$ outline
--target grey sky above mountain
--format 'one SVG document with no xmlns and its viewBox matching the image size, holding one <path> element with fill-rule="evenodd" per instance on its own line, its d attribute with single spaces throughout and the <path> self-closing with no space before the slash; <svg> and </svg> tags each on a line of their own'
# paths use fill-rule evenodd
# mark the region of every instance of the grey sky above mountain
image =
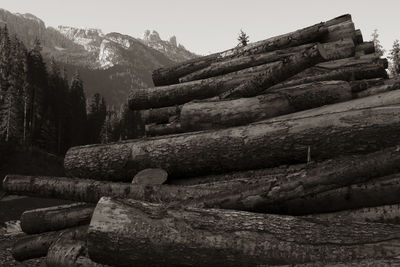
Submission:
<svg viewBox="0 0 400 267">
<path fill-rule="evenodd" d="M 347 13 L 352 14 L 356 27 L 361 29 L 365 40 L 369 40 L 374 29 L 378 29 L 381 42 L 386 50 L 390 49 L 394 40 L 400 38 L 400 18 L 399 14 L 400 6 L 400 0 L 383 0 L 379 1 L 363 0 L 306 0 L 302 1 L 292 0 L 203 0 L 199 1 L 193 0 L 70 0 L 1 0 L 0 7 L 13 12 L 30 13 L 40 18 L 49 26 L 63 25 L 86 28 L 101 28 L 105 33 L 113 31 L 131 35 L 135 37 L 142 37 L 145 30 L 149 29 L 158 31 L 163 39 L 176 35 L 179 43 L 183 44 L 189 50 L 199 54 L 207 54 L 231 48 L 237 44 L 237 36 L 242 28 L 250 37 L 250 42 L 281 34 L 314 24 Z"/>
</svg>

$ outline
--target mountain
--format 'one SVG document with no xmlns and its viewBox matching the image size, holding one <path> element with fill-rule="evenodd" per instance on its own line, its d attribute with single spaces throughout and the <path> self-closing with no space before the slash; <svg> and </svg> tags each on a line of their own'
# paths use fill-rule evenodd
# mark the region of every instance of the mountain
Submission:
<svg viewBox="0 0 400 267">
<path fill-rule="evenodd" d="M 118 106 L 125 102 L 130 89 L 148 87 L 153 86 L 151 75 L 152 70 L 178 62 L 196 57 L 196 55 L 185 49 L 183 45 L 177 44 L 176 37 L 172 37 L 168 40 L 162 40 L 157 32 L 147 30 L 142 39 L 114 32 L 105 34 L 99 29 L 81 29 L 62 25 L 57 28 L 47 27 L 42 20 L 31 14 L 12 13 L 0 8 L 0 26 L 7 25 L 10 32 L 16 34 L 25 44 L 28 48 L 32 46 L 36 38 L 40 40 L 43 47 L 42 53 L 47 60 L 54 58 L 61 66 L 65 67 L 71 77 L 75 71 L 79 71 L 84 82 L 87 97 L 91 97 L 94 93 L 98 92 L 106 98 L 108 104 Z"/>
</svg>

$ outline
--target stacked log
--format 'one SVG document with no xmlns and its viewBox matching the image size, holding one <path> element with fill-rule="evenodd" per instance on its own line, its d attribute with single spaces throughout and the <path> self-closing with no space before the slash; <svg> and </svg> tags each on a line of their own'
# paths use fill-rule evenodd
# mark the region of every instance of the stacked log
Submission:
<svg viewBox="0 0 400 267">
<path fill-rule="evenodd" d="M 400 200 L 400 82 L 399 78 L 387 79 L 388 60 L 376 56 L 374 42 L 364 42 L 361 31 L 356 29 L 349 14 L 293 32 L 153 71 L 154 88 L 132 90 L 128 105 L 144 121 L 147 137 L 114 143 L 74 147 L 68 150 L 63 163 L 68 177 L 52 177 L 7 175 L 2 186 L 10 194 L 66 199 L 81 202 L 75 204 L 28 211 L 21 216 L 21 228 L 28 235 L 16 243 L 13 253 L 17 260 L 46 256 L 47 266 L 202 266 L 206 265 L 253 266 L 259 265 L 342 266 L 396 264 L 400 255 L 398 220 Z"/>
</svg>

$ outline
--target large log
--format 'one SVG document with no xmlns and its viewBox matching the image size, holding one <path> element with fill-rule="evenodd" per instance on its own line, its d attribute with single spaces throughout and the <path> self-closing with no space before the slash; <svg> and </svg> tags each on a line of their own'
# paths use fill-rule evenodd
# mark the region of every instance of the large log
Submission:
<svg viewBox="0 0 400 267">
<path fill-rule="evenodd" d="M 284 50 L 277 50 L 272 52 L 244 57 L 236 58 L 229 60 L 213 63 L 208 67 L 192 73 L 179 79 L 180 83 L 196 80 L 208 78 L 229 73 L 243 69 L 268 63 L 281 60 L 288 56 L 305 50 L 311 48 L 314 44 L 307 44 L 301 46 L 289 48 Z M 355 48 L 353 40 L 349 38 L 335 42 L 322 44 L 326 52 L 326 60 L 333 60 L 351 57 L 355 54 Z"/>
<path fill-rule="evenodd" d="M 156 108 L 183 104 L 195 99 L 204 99 L 219 95 L 241 84 L 251 82 L 251 84 L 259 86 L 273 85 L 282 81 L 300 72 L 305 69 L 325 60 L 326 56 L 324 48 L 318 44 L 310 48 L 303 52 L 294 54 L 284 58 L 284 60 L 253 67 L 257 72 L 255 73 L 246 69 L 226 75 L 215 78 L 211 78 L 174 85 L 152 88 L 131 90 L 129 101 L 130 109 L 141 109 Z M 260 90 L 258 86 L 256 90 Z"/>
<path fill-rule="evenodd" d="M 312 111 L 312 117 L 307 117 L 307 111 L 296 113 L 245 126 L 205 132 L 199 132 L 127 141 L 113 144 L 76 147 L 69 149 L 65 157 L 64 166 L 68 176 L 77 177 L 96 177 L 96 179 L 123 180 L 130 181 L 135 173 L 147 168 L 161 168 L 167 171 L 171 178 L 195 176 L 233 171 L 271 167 L 286 164 L 300 163 L 307 160 L 308 148 L 312 148 L 314 160 L 321 160 L 345 154 L 356 153 L 368 153 L 397 143 L 400 137 L 396 129 L 400 119 L 396 114 L 400 108 L 397 104 L 390 107 L 367 108 L 370 103 L 361 101 L 342 104 L 336 104 L 320 109 L 329 114 L 323 114 L 320 110 Z M 383 102 L 382 98 L 376 98 L 371 100 L 373 106 Z M 399 100 L 388 98 L 386 103 L 395 103 Z M 379 138 L 381 131 L 385 131 L 385 138 Z M 384 95 L 388 96 L 398 92 L 392 91 Z M 364 107 L 359 110 L 351 110 L 358 106 Z M 338 106 L 347 111 L 337 111 Z"/>
<path fill-rule="evenodd" d="M 49 267 L 102 267 L 107 265 L 98 264 L 92 261 L 88 256 L 86 245 L 86 242 L 78 240 L 73 240 L 65 238 L 61 238 L 49 247 L 48 253 L 46 257 L 46 266 Z"/>
<path fill-rule="evenodd" d="M 80 225 L 89 224 L 92 214 L 94 206 L 86 203 L 76 203 L 72 204 L 25 211 L 21 217 L 21 227 L 24 232 L 28 234 L 34 234 L 52 231 L 60 230 L 71 227 Z"/>
<path fill-rule="evenodd" d="M 376 52 L 375 47 L 375 46 L 374 42 L 370 41 L 372 42 L 365 42 L 360 44 L 355 47 L 355 56 L 361 56 L 369 54 L 372 54 Z"/>
<path fill-rule="evenodd" d="M 86 238 L 87 230 L 87 226 L 81 226 L 79 227 L 66 229 L 61 231 L 49 232 L 33 235 L 26 236 L 16 241 L 16 242 L 12 248 L 12 256 L 18 261 L 22 261 L 34 258 L 38 258 L 46 256 L 49 248 L 52 244 L 62 237 L 72 239 L 82 240 Z"/>
<path fill-rule="evenodd" d="M 392 259 L 400 254 L 400 226 L 389 224 L 357 223 L 344 223 L 333 220 L 311 219 L 223 210 L 190 208 L 168 208 L 162 205 L 128 200 L 102 198 L 97 205 L 88 232 L 88 251 L 91 259 L 101 263 L 122 266 L 249 266 L 295 264 L 319 261 L 326 262 L 342 261 L 346 262 L 367 259 Z"/>
<path fill-rule="evenodd" d="M 306 216 L 309 217 L 319 218 L 326 219 L 337 219 L 345 221 L 356 222 L 360 221 L 365 222 L 388 223 L 396 224 L 400 224 L 400 204 L 393 204 L 395 205 L 390 205 L 371 207 L 356 209 L 347 210 L 329 213 L 325 213 Z"/>
<path fill-rule="evenodd" d="M 395 174 L 384 177 L 376 178 L 366 182 L 330 190 L 312 195 L 308 195 L 301 198 L 296 198 L 281 202 L 276 202 L 270 205 L 266 204 L 264 208 L 272 212 L 287 214 L 298 215 L 338 211 L 344 210 L 378 206 L 395 204 L 400 203 L 400 199 L 399 195 L 400 189 L 400 174 Z"/>
<path fill-rule="evenodd" d="M 400 172 L 400 147 L 393 147 L 384 150 L 364 155 L 353 155 L 325 161 L 319 163 L 313 162 L 308 164 L 285 167 L 247 171 L 203 178 L 199 179 L 208 183 L 191 186 L 177 186 L 165 185 L 142 186 L 123 183 L 118 183 L 56 177 L 7 176 L 3 184 L 6 191 L 13 194 L 19 194 L 40 197 L 52 197 L 96 203 L 103 196 L 107 196 L 133 199 L 158 203 L 170 203 L 170 205 L 208 207 L 242 210 L 262 212 L 269 212 L 268 208 L 275 203 L 316 194 L 345 186 L 367 181 L 374 178 Z"/>
<path fill-rule="evenodd" d="M 245 81 L 236 87 L 231 88 L 218 95 L 222 98 L 228 98 L 249 97 L 258 95 L 266 89 L 289 78 L 302 71 L 314 65 L 327 59 L 325 49 L 320 45 L 309 49 L 305 52 L 295 54 L 286 58 L 282 61 L 278 61 L 282 64 L 275 65 L 264 71 L 254 74 L 252 78 Z"/>
<path fill-rule="evenodd" d="M 212 63 L 231 58 L 253 55 L 290 47 L 298 46 L 300 45 L 318 41 L 325 37 L 329 42 L 329 32 L 328 27 L 348 21 L 351 21 L 351 15 L 344 15 L 326 22 L 318 24 L 293 32 L 264 40 L 242 47 L 238 47 L 225 51 L 194 59 L 166 68 L 161 68 L 153 71 L 152 77 L 155 86 L 164 86 L 179 83 L 179 78 L 206 67 L 210 66 Z M 332 28 L 330 30 L 332 33 Z"/>
<path fill-rule="evenodd" d="M 203 102 L 189 102 L 183 106 L 180 119 L 181 127 L 185 132 L 189 131 L 200 130 L 216 129 L 248 124 L 257 121 L 286 114 L 344 101 L 352 99 L 352 89 L 348 83 L 343 81 L 328 81 L 324 82 L 317 82 L 281 89 L 270 93 L 248 98 L 241 98 L 232 100 Z"/>
<path fill-rule="evenodd" d="M 171 107 L 156 108 L 158 109 L 141 110 L 140 112 L 142 120 L 145 125 L 148 124 L 154 123 L 161 124 L 168 123 L 170 118 L 171 117 L 175 116 L 179 117 L 181 108 L 181 106 L 169 106 Z"/>
</svg>

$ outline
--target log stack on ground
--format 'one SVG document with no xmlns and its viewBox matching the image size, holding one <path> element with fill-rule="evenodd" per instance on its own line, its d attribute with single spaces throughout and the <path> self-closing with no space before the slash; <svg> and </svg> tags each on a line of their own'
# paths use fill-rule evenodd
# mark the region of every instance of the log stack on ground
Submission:
<svg viewBox="0 0 400 267">
<path fill-rule="evenodd" d="M 400 78 L 387 78 L 388 61 L 376 55 L 373 42 L 363 42 L 361 31 L 356 29 L 350 14 L 293 32 L 177 64 L 171 67 L 155 70 L 153 74 L 154 88 L 132 90 L 128 106 L 142 117 L 148 137 L 112 143 L 73 147 L 65 154 L 64 165 L 68 177 L 52 177 L 7 175 L 3 182 L 3 189 L 12 194 L 65 199 L 82 203 L 24 212 L 21 218 L 22 229 L 29 234 L 14 245 L 13 256 L 19 260 L 47 255 L 47 266 L 203 266 L 207 265 L 252 266 L 258 265 L 341 266 L 397 264 L 400 257 L 399 215 L 400 195 Z"/>
</svg>

